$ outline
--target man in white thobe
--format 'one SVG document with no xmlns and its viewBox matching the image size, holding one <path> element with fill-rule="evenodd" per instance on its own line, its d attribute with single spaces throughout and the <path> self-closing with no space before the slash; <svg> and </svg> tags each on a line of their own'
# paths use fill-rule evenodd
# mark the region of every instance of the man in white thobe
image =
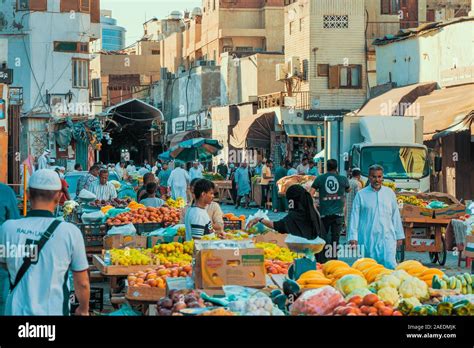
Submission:
<svg viewBox="0 0 474 348">
<path fill-rule="evenodd" d="M 357 244 L 364 250 L 364 257 L 369 257 L 374 259 L 379 263 L 390 269 L 395 269 L 396 265 L 396 251 L 397 245 L 401 245 L 405 237 L 396 197 L 395 193 L 389 188 L 382 185 L 383 179 L 383 167 L 376 165 L 370 167 L 369 172 L 369 177 L 370 185 L 358 192 L 354 200 L 351 213 L 350 228 L 348 235 L 349 242 L 354 248 Z"/>
<path fill-rule="evenodd" d="M 181 167 L 184 165 L 180 162 L 179 164 L 175 162 L 175 169 L 171 173 L 168 180 L 168 185 L 171 189 L 171 197 L 176 200 L 178 197 L 182 197 L 187 202 L 187 187 L 190 182 L 190 177 L 187 171 Z"/>
<path fill-rule="evenodd" d="M 50 162 L 49 156 L 51 153 L 52 152 L 48 149 L 46 149 L 40 157 L 39 155 L 38 162 L 38 170 L 43 169 L 49 169 L 49 160 Z"/>
<path fill-rule="evenodd" d="M 192 181 L 194 179 L 201 179 L 203 178 L 202 169 L 199 167 L 200 165 L 198 161 L 194 161 L 192 166 L 189 171 L 190 180 Z"/>
</svg>

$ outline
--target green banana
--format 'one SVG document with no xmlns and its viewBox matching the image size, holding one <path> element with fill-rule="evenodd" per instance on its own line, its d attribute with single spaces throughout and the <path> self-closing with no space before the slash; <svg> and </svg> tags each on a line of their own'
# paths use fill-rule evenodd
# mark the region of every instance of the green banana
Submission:
<svg viewBox="0 0 474 348">
<path fill-rule="evenodd" d="M 448 289 L 448 285 L 446 281 L 445 280 L 441 280 L 441 289 Z"/>
<path fill-rule="evenodd" d="M 458 277 L 457 277 L 461 282 L 463 287 L 467 286 L 467 282 L 463 275 L 458 275 Z"/>
<path fill-rule="evenodd" d="M 432 288 L 435 289 L 439 289 L 443 288 L 441 286 L 441 281 L 439 277 L 437 276 L 439 275 L 434 275 L 432 281 Z"/>
<path fill-rule="evenodd" d="M 462 282 L 458 279 L 456 279 L 456 285 L 455 290 L 460 291 L 462 290 Z"/>
<path fill-rule="evenodd" d="M 461 289 L 461 294 L 465 295 L 466 293 L 467 295 L 467 288 L 463 286 Z"/>
<path fill-rule="evenodd" d="M 470 274 L 466 272 L 467 273 L 463 273 L 465 274 L 463 275 L 467 283 L 470 285 L 472 284 L 472 278 Z"/>
<path fill-rule="evenodd" d="M 456 288 L 456 278 L 454 277 L 450 277 L 449 280 L 449 287 L 452 291 L 453 290 Z"/>
<path fill-rule="evenodd" d="M 472 294 L 472 289 L 471 285 L 468 285 L 467 288 L 467 294 Z"/>
<path fill-rule="evenodd" d="M 442 279 L 443 280 L 447 282 L 448 284 L 450 280 L 450 276 L 449 278 L 446 274 L 443 274 Z"/>
</svg>

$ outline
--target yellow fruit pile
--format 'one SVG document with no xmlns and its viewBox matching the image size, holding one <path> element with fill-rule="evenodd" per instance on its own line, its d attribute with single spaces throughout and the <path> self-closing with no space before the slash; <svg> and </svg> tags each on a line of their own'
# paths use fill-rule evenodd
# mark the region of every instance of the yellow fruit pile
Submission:
<svg viewBox="0 0 474 348">
<path fill-rule="evenodd" d="M 111 263 L 113 265 L 120 265 L 124 266 L 137 265 L 147 265 L 158 264 L 155 259 L 146 254 L 147 253 L 138 249 L 128 248 L 123 249 L 110 249 Z"/>
<path fill-rule="evenodd" d="M 322 265 L 322 270 L 325 276 L 331 280 L 331 284 L 334 285 L 339 279 L 348 274 L 357 275 L 364 277 L 361 271 L 350 267 L 347 263 L 339 260 L 330 260 Z"/>
<path fill-rule="evenodd" d="M 146 208 L 143 204 L 140 204 L 135 201 L 133 201 L 129 203 L 128 208 L 130 208 L 132 210 L 136 210 Z"/>
<path fill-rule="evenodd" d="M 297 282 L 302 289 L 311 289 L 318 288 L 329 285 L 333 283 L 332 279 L 326 277 L 322 270 L 311 270 L 306 272 L 301 275 Z"/>
<path fill-rule="evenodd" d="M 397 198 L 399 204 L 407 204 L 420 207 L 426 207 L 426 205 L 422 199 L 420 199 L 413 195 L 414 196 L 410 196 L 398 195 Z"/>
<path fill-rule="evenodd" d="M 185 227 L 179 227 L 177 231 L 177 236 L 181 237 L 185 237 Z"/>
<path fill-rule="evenodd" d="M 399 264 L 396 268 L 396 270 L 403 270 L 412 276 L 416 277 L 421 280 L 425 282 L 429 287 L 432 287 L 432 282 L 434 275 L 438 275 L 438 277 L 442 278 L 444 274 L 442 271 L 436 268 L 429 268 L 425 266 L 419 262 L 414 260 L 408 260 Z"/>
<path fill-rule="evenodd" d="M 296 257 L 297 259 L 298 254 L 290 251 L 288 248 L 283 248 L 271 243 L 259 242 L 254 245 L 258 248 L 264 249 L 264 255 L 265 259 L 270 260 L 278 260 L 288 262 L 293 262 Z"/>
<path fill-rule="evenodd" d="M 374 259 L 368 258 L 362 258 L 357 260 L 353 263 L 352 268 L 360 271 L 363 275 L 369 284 L 379 279 L 384 275 L 390 274 L 394 271 L 387 269 L 382 265 L 377 263 Z"/>
<path fill-rule="evenodd" d="M 394 191 L 396 190 L 396 186 L 394 182 L 392 182 L 384 181 L 382 184 L 382 185 L 387 187 L 393 190 Z"/>
<path fill-rule="evenodd" d="M 178 243 L 180 242 L 174 242 L 172 243 L 155 245 L 150 251 L 157 256 L 161 264 L 169 263 L 190 264 L 192 261 L 192 254 L 193 248 L 191 245 L 192 242 Z"/>
<path fill-rule="evenodd" d="M 186 206 L 186 202 L 185 201 L 182 197 L 179 197 L 175 200 L 171 198 L 168 198 L 165 203 L 170 207 L 177 208 L 182 208 Z"/>
<path fill-rule="evenodd" d="M 217 233 L 210 235 L 206 235 L 201 238 L 204 240 L 242 240 L 247 239 L 249 238 L 249 234 L 245 232 L 236 230 L 234 231 L 226 231 Z"/>
</svg>

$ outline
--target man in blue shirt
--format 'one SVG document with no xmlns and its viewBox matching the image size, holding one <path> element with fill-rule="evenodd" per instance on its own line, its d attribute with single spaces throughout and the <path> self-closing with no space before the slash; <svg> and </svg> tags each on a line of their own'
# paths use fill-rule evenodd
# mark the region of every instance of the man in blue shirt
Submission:
<svg viewBox="0 0 474 348">
<path fill-rule="evenodd" d="M 2 197 L 0 200 L 0 226 L 6 221 L 12 219 L 19 219 L 20 217 L 19 211 L 17 205 L 17 200 L 14 191 L 8 186 L 4 184 L 0 183 L 0 197 Z M 0 263 L 0 316 L 3 316 L 5 311 L 5 305 L 9 290 L 8 272 L 5 265 Z"/>
</svg>

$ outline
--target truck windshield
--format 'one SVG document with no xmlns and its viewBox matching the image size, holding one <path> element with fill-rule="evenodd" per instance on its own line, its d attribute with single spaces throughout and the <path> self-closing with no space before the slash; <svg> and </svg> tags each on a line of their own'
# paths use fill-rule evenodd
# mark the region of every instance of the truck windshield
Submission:
<svg viewBox="0 0 474 348">
<path fill-rule="evenodd" d="M 384 177 L 391 179 L 401 179 L 405 178 L 418 179 L 425 177 L 429 174 L 429 168 L 427 158 L 428 154 L 426 149 L 414 147 L 386 146 L 388 147 L 364 147 L 361 151 L 361 171 L 363 175 L 368 177 L 368 169 L 371 165 L 376 164 L 383 166 L 384 170 Z"/>
</svg>

